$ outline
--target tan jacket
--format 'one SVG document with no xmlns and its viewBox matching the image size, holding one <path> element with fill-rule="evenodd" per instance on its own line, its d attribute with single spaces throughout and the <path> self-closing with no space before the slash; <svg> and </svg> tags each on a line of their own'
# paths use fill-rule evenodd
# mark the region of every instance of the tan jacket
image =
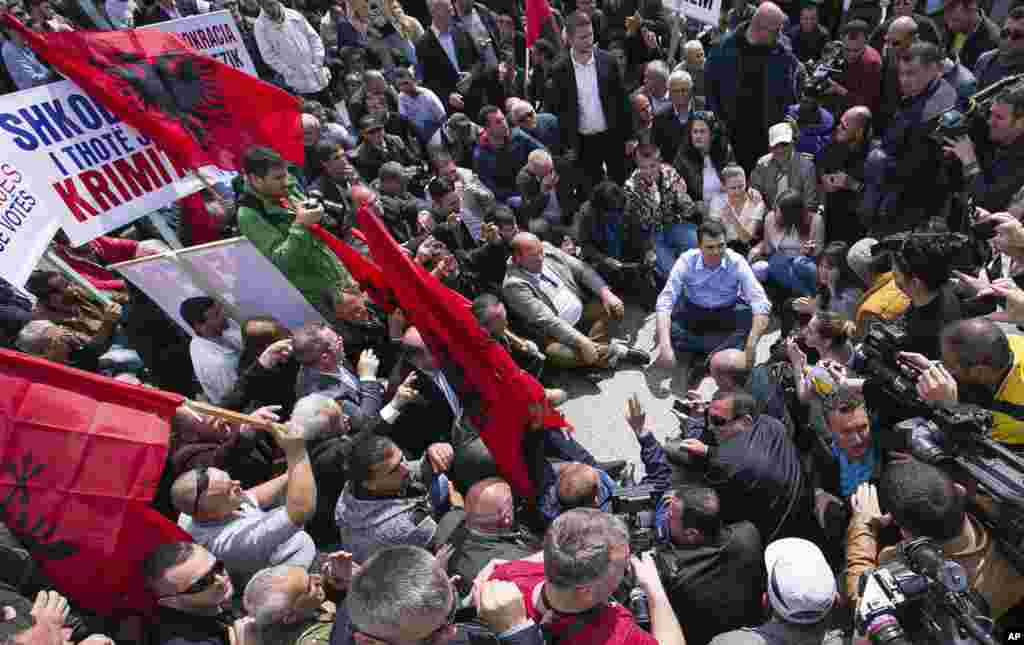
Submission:
<svg viewBox="0 0 1024 645">
<path fill-rule="evenodd" d="M 990 604 L 993 619 L 997 619 L 1018 603 L 1024 596 L 1024 578 L 1000 552 L 988 530 L 973 517 L 967 513 L 961 535 L 941 546 L 946 557 L 959 563 L 966 571 L 971 588 L 976 589 Z M 851 518 L 847 534 L 847 568 L 845 576 L 844 593 L 854 608 L 859 601 L 858 592 L 859 581 L 862 574 L 896 557 L 897 547 L 887 547 L 879 553 L 877 528 L 864 520 L 864 516 L 856 514 Z"/>
<path fill-rule="evenodd" d="M 788 188 L 802 192 L 807 208 L 816 209 L 821 203 L 818 192 L 816 169 L 813 156 L 805 153 L 801 153 L 794 150 L 787 165 L 776 161 L 771 153 L 762 156 L 750 176 L 750 185 L 761 193 L 767 208 L 772 209 L 779 194 L 778 185 L 781 177 L 784 173 L 787 178 Z"/>
</svg>

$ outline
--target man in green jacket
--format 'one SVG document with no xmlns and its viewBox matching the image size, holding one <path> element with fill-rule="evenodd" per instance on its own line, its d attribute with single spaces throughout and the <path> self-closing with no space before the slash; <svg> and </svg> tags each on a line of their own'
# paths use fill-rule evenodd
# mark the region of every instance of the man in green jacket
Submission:
<svg viewBox="0 0 1024 645">
<path fill-rule="evenodd" d="M 274 150 L 264 147 L 255 146 L 248 149 L 243 160 L 245 182 L 238 204 L 238 220 L 240 232 L 268 257 L 313 306 L 320 310 L 331 305 L 323 300 L 324 294 L 334 289 L 357 286 L 348 271 L 333 252 L 311 233 L 308 227 L 319 222 L 324 212 L 322 207 L 310 208 L 305 207 L 306 198 L 294 177 L 289 174 L 287 162 Z"/>
</svg>

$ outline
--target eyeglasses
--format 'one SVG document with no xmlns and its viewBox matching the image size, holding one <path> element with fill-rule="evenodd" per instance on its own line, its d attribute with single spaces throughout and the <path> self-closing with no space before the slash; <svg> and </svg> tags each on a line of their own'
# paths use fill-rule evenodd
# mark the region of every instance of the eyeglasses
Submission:
<svg viewBox="0 0 1024 645">
<path fill-rule="evenodd" d="M 208 590 L 216 583 L 218 578 L 226 575 L 226 566 L 222 560 L 216 560 L 209 570 L 188 587 L 184 591 L 160 596 L 160 598 L 166 598 L 175 596 L 200 594 Z"/>
<path fill-rule="evenodd" d="M 197 469 L 197 478 L 196 489 L 197 491 L 192 510 L 192 516 L 195 517 L 198 512 L 200 502 L 202 497 L 208 490 L 210 482 L 209 471 L 209 467 L 205 466 Z"/>
</svg>

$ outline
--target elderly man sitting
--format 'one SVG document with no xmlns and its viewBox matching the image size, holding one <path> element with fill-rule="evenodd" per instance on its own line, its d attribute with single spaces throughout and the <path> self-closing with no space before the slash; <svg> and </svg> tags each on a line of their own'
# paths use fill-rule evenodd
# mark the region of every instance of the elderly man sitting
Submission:
<svg viewBox="0 0 1024 645">
<path fill-rule="evenodd" d="M 562 368 L 587 367 L 615 367 L 621 360 L 633 365 L 646 365 L 650 359 L 647 353 L 618 343 L 610 343 L 609 326 L 612 320 L 622 319 L 624 305 L 594 269 L 529 233 L 519 233 L 512 241 L 513 253 L 503 286 L 504 299 L 515 316 L 525 324 L 552 364 Z"/>
</svg>

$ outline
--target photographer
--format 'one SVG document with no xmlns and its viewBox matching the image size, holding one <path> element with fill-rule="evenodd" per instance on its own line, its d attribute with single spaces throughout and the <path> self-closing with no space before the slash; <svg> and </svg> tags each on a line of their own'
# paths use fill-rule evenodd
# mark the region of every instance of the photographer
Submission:
<svg viewBox="0 0 1024 645">
<path fill-rule="evenodd" d="M 934 539 L 946 556 L 962 565 L 967 574 L 970 587 L 975 590 L 989 603 L 992 619 L 997 619 L 1024 598 L 1024 578 L 1001 553 L 993 536 L 977 519 L 965 510 L 965 490 L 938 468 L 915 460 L 890 464 L 883 473 L 878 489 L 873 484 L 863 483 L 851 499 L 853 514 L 847 534 L 847 568 L 845 582 L 845 592 L 853 607 L 859 603 L 859 583 L 861 576 L 869 570 L 897 557 L 896 547 L 879 548 L 879 532 L 893 523 L 899 527 L 901 536 L 906 542 L 920 536 Z M 889 512 L 883 516 L 879 502 L 880 494 Z"/>
<path fill-rule="evenodd" d="M 251 241 L 254 246 L 276 266 L 313 306 L 322 309 L 330 305 L 322 299 L 328 288 L 353 286 L 354 282 L 348 271 L 333 252 L 309 231 L 308 227 L 320 222 L 324 214 L 323 207 L 309 205 L 296 180 L 289 172 L 288 164 L 275 150 L 255 146 L 248 149 L 243 158 L 244 186 L 238 201 L 238 223 L 240 233 Z"/>
<path fill-rule="evenodd" d="M 987 121 L 991 146 L 977 151 L 974 143 L 967 134 L 954 139 L 947 137 L 945 152 L 956 157 L 962 165 L 967 189 L 977 205 L 991 212 L 1001 212 L 1007 209 L 1014 195 L 1024 182 L 1024 88 L 1011 87 L 998 96 L 992 104 Z"/>
<path fill-rule="evenodd" d="M 707 411 L 709 443 L 693 437 L 683 440 L 680 447 L 690 455 L 693 464 L 689 468 L 715 488 L 724 501 L 724 521 L 749 520 L 755 524 L 764 539 L 796 536 L 820 539 L 820 531 L 812 511 L 813 494 L 809 479 L 804 475 L 799 452 L 778 420 L 757 412 L 757 402 L 746 392 L 736 391 L 729 394 L 717 393 Z"/>
<path fill-rule="evenodd" d="M 761 600 L 765 584 L 762 562 L 764 551 L 757 528 L 747 520 L 725 526 L 720 517 L 721 506 L 719 496 L 713 489 L 699 486 L 682 487 L 663 498 L 657 514 L 668 530 L 667 540 L 659 544 L 655 552 L 655 559 L 676 616 L 701 618 L 688 621 L 686 625 L 687 645 L 705 645 L 717 634 L 760 622 L 763 616 Z"/>
<path fill-rule="evenodd" d="M 578 460 L 564 463 L 557 468 L 542 457 L 539 507 L 546 521 L 551 522 L 565 510 L 580 507 L 598 508 L 604 511 L 610 511 L 614 481 L 582 446 L 572 440 L 560 440 L 560 432 L 548 431 L 544 433 L 545 448 L 542 454 L 559 457 L 574 457 Z M 653 496 L 660 497 L 670 485 L 672 471 L 661 445 L 646 424 L 646 413 L 636 394 L 627 401 L 626 420 L 641 446 L 641 457 L 646 474 L 639 484 L 654 486 Z"/>
<path fill-rule="evenodd" d="M 686 641 L 678 619 L 672 609 L 651 553 L 631 557 L 627 527 L 616 517 L 595 509 L 575 509 L 560 515 L 548 530 L 544 541 L 543 562 L 534 558 L 509 562 L 495 566 L 488 580 L 512 581 L 524 596 L 528 618 L 538 622 L 546 615 L 544 631 L 557 643 L 648 645 L 684 645 Z M 637 587 L 647 594 L 651 626 L 649 634 L 638 627 L 630 611 L 610 599 L 630 568 Z"/>
<path fill-rule="evenodd" d="M 873 113 L 878 111 L 880 103 L 882 74 L 882 57 L 875 48 L 867 44 L 868 36 L 872 26 L 860 18 L 847 21 L 840 30 L 846 57 L 846 69 L 839 82 L 832 79 L 826 93 L 837 97 L 833 103 L 836 112 L 840 113 L 853 106 L 865 106 Z"/>
<path fill-rule="evenodd" d="M 951 279 L 951 249 L 937 237 L 912 235 L 905 240 L 900 251 L 893 253 L 893 273 L 897 287 L 910 299 L 911 303 L 902 319 L 911 342 L 902 350 L 918 353 L 930 358 L 937 358 L 940 354 L 939 333 L 947 324 L 962 319 L 961 304 L 955 292 L 955 286 Z"/>
<path fill-rule="evenodd" d="M 926 401 L 956 403 L 962 398 L 964 403 L 972 403 L 991 410 L 993 414 L 992 438 L 1001 442 L 1017 445 L 1024 444 L 1024 336 L 1016 335 L 1008 336 L 996 323 L 984 318 L 974 318 L 953 323 L 944 329 L 941 336 L 941 362 L 928 360 L 923 356 L 912 354 L 901 354 L 921 374 L 917 384 L 918 394 Z M 958 393 L 961 388 L 964 392 L 963 397 Z"/>
</svg>

